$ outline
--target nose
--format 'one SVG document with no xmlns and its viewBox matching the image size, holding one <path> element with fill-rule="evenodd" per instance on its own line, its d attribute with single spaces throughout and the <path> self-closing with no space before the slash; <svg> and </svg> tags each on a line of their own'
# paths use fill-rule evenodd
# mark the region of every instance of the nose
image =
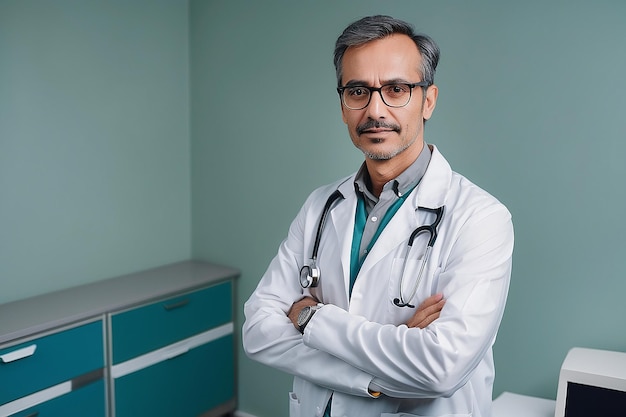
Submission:
<svg viewBox="0 0 626 417">
<path fill-rule="evenodd" d="M 384 102 L 380 91 L 373 91 L 371 95 L 369 104 L 366 108 L 367 115 L 371 118 L 375 120 L 380 118 L 384 118 L 387 113 L 387 106 Z"/>
</svg>

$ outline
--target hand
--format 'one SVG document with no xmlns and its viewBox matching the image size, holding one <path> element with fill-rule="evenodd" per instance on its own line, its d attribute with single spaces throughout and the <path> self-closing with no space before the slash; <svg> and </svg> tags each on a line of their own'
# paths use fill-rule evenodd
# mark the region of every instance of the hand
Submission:
<svg viewBox="0 0 626 417">
<path fill-rule="evenodd" d="M 422 302 L 418 307 L 414 315 L 407 321 L 406 325 L 410 328 L 418 328 L 423 329 L 439 318 L 442 309 L 445 303 L 445 301 L 442 294 L 435 294 Z"/>
<path fill-rule="evenodd" d="M 297 323 L 298 316 L 301 310 L 306 306 L 313 306 L 318 304 L 319 302 L 318 300 L 310 296 L 306 296 L 298 301 L 294 302 L 291 307 L 287 314 L 288 317 L 292 322 L 295 328 L 299 331 L 301 331 Z"/>
</svg>

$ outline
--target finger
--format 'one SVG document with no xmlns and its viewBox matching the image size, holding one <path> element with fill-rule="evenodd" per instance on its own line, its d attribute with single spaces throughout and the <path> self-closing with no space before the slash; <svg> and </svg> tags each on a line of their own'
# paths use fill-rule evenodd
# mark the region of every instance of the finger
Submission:
<svg viewBox="0 0 626 417">
<path fill-rule="evenodd" d="M 437 302 L 433 304 L 425 305 L 420 305 L 420 308 L 416 312 L 413 317 L 413 319 L 419 321 L 427 316 L 440 311 L 443 307 L 446 301 L 442 299 Z"/>
<path fill-rule="evenodd" d="M 422 329 L 426 328 L 427 327 L 436 320 L 440 317 L 440 311 L 437 311 L 437 312 L 430 315 L 416 325 L 415 327 Z"/>
<path fill-rule="evenodd" d="M 417 311 L 421 311 L 439 303 L 443 298 L 443 294 L 439 293 L 431 296 L 426 299 L 418 306 Z"/>
<path fill-rule="evenodd" d="M 439 318 L 440 313 L 443 308 L 445 304 L 445 300 L 441 299 L 437 303 L 433 305 L 429 305 L 425 307 L 422 305 L 420 306 L 421 310 L 417 311 L 406 323 L 408 327 L 417 327 L 424 328 L 433 321 Z"/>
<path fill-rule="evenodd" d="M 417 328 L 424 329 L 433 322 L 440 317 L 440 310 L 428 315 L 423 315 L 412 320 L 406 325 L 410 328 Z"/>
</svg>

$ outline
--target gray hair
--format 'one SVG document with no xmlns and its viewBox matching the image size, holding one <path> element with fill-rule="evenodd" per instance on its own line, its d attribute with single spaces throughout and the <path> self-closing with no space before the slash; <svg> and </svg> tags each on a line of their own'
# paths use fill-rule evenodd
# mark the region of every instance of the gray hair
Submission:
<svg viewBox="0 0 626 417">
<path fill-rule="evenodd" d="M 393 34 L 403 34 L 409 36 L 415 43 L 418 49 L 422 59 L 422 66 L 421 71 L 422 81 L 427 81 L 429 85 L 434 83 L 434 77 L 440 54 L 439 46 L 427 35 L 419 33 L 415 33 L 413 27 L 409 23 L 387 16 L 377 15 L 363 18 L 350 24 L 337 39 L 334 52 L 334 63 L 336 71 L 337 81 L 339 87 L 341 86 L 342 72 L 342 61 L 344 54 L 348 47 L 361 45 L 371 41 L 384 38 Z"/>
</svg>

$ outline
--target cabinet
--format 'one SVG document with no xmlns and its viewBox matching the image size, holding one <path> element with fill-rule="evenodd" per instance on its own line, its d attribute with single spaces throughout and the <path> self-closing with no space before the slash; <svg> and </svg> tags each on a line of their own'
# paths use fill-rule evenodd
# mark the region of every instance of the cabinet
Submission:
<svg viewBox="0 0 626 417">
<path fill-rule="evenodd" d="M 0 306 L 0 417 L 55 417 L 61 415 L 65 417 L 134 417 L 139 416 L 216 417 L 232 413 L 236 407 L 234 348 L 233 302 L 234 280 L 238 275 L 238 270 L 197 261 L 186 261 L 11 303 Z"/>
<path fill-rule="evenodd" d="M 232 311 L 232 283 L 224 282 L 199 291 L 160 301 L 119 313 L 110 315 L 111 343 L 111 372 L 115 417 L 134 417 L 139 415 L 162 416 L 197 416 L 208 410 L 228 406 L 234 397 L 234 363 Z"/>
<path fill-rule="evenodd" d="M 102 319 L 94 322 L 77 326 L 0 349 L 0 407 L 0 416 L 37 416 L 41 417 L 59 415 L 57 411 L 62 409 L 64 416 L 76 416 L 85 415 L 105 417 L 105 399 L 104 369 L 103 328 Z M 71 408 L 65 410 L 66 404 L 72 404 Z"/>
</svg>

